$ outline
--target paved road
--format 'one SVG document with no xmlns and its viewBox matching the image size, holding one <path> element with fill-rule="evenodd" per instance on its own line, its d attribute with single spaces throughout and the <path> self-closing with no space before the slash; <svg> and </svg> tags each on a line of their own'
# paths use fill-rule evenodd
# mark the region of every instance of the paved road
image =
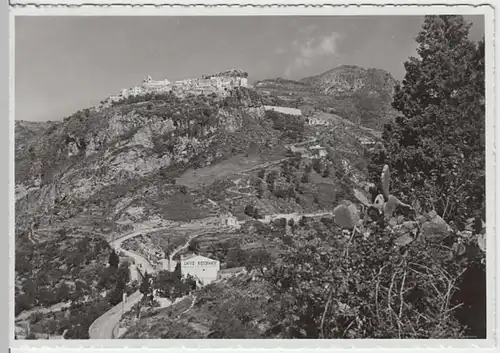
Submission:
<svg viewBox="0 0 500 353">
<path fill-rule="evenodd" d="M 122 244 L 127 240 L 133 238 L 142 234 L 146 234 L 162 230 L 165 228 L 155 228 L 155 229 L 135 231 L 124 236 L 111 242 L 110 245 L 118 252 L 124 253 L 127 256 L 133 258 L 136 266 L 143 275 L 145 270 L 149 274 L 154 273 L 156 270 L 150 262 L 145 258 L 139 254 L 133 251 L 127 250 L 122 248 Z"/>
<path fill-rule="evenodd" d="M 111 309 L 95 320 L 89 328 L 89 339 L 109 339 L 114 338 L 115 330 L 123 314 L 131 310 L 132 307 L 140 301 L 143 295 L 138 291 L 136 291 L 126 299 L 125 303 L 122 302 Z M 138 269 L 142 274 L 146 270 L 149 274 L 153 274 L 156 270 L 146 258 L 132 251 L 126 250 L 122 248 L 123 242 L 127 240 L 140 235 L 158 231 L 165 228 L 155 228 L 153 229 L 149 229 L 137 230 L 111 242 L 110 244 L 117 252 L 121 252 L 130 257 L 133 258 Z"/>
<path fill-rule="evenodd" d="M 138 290 L 128 297 L 125 304 L 121 302 L 94 321 L 89 328 L 89 339 L 110 339 L 114 338 L 115 334 L 115 330 L 121 318 L 123 313 L 130 311 L 134 305 L 138 303 L 141 299 L 143 295 Z"/>
<path fill-rule="evenodd" d="M 95 320 L 89 328 L 89 339 L 110 339 L 115 338 L 117 330 L 116 330 L 123 314 L 131 310 L 132 307 L 140 301 L 143 295 L 138 291 L 137 291 L 127 298 L 125 303 L 120 303 Z M 132 251 L 126 250 L 121 247 L 124 241 L 140 235 L 162 230 L 160 227 L 155 229 L 135 231 L 110 243 L 116 250 L 124 253 L 128 256 L 132 257 L 140 270 L 145 270 L 150 274 L 156 273 L 156 268 L 154 268 L 146 258 Z M 197 232 L 190 236 L 186 243 L 174 250 L 173 255 L 188 247 L 190 242 L 196 237 L 208 231 L 204 230 L 201 232 Z"/>
</svg>

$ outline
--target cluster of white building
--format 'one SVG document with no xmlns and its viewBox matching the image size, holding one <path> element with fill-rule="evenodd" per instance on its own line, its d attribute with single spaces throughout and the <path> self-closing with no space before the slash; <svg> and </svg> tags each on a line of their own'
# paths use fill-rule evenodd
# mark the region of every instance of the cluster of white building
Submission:
<svg viewBox="0 0 500 353">
<path fill-rule="evenodd" d="M 172 92 L 173 94 L 182 95 L 189 93 L 196 94 L 209 94 L 213 93 L 221 95 L 227 95 L 229 90 L 239 87 L 248 87 L 248 81 L 247 77 L 234 75 L 235 71 L 231 71 L 234 73 L 230 76 L 226 76 L 218 74 L 201 78 L 190 78 L 173 82 L 166 79 L 157 81 L 152 79 L 149 75 L 145 78 L 140 86 L 135 86 L 128 89 L 122 89 L 119 95 L 108 97 L 112 101 L 117 101 L 130 96 L 144 95 L 149 93 L 156 94 Z"/>
</svg>

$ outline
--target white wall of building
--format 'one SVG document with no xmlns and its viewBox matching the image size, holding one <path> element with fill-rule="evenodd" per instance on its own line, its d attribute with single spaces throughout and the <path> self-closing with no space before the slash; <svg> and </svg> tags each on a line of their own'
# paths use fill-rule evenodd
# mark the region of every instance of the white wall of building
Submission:
<svg viewBox="0 0 500 353">
<path fill-rule="evenodd" d="M 178 262 L 174 261 L 171 257 L 169 258 L 160 260 L 160 268 L 161 270 L 165 270 L 171 272 L 172 272 L 175 270 L 177 263 Z"/>
<path fill-rule="evenodd" d="M 301 116 L 302 114 L 301 110 L 299 109 L 287 107 L 273 106 L 271 106 L 265 105 L 264 108 L 267 111 L 275 111 L 281 113 L 290 115 Z"/>
<path fill-rule="evenodd" d="M 181 259 L 181 275 L 184 277 L 190 275 L 201 281 L 203 286 L 209 284 L 217 279 L 218 272 L 220 269 L 220 261 L 197 255 L 191 256 L 185 257 Z"/>
</svg>

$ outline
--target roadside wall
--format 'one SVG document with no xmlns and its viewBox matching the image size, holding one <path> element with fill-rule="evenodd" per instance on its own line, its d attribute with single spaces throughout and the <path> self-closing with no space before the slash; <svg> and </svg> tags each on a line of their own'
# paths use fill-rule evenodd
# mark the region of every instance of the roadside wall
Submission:
<svg viewBox="0 0 500 353">
<path fill-rule="evenodd" d="M 301 110 L 299 109 L 287 107 L 274 106 L 270 106 L 266 105 L 264 107 L 266 111 L 275 111 L 281 113 L 290 115 L 301 116 L 302 114 Z"/>
</svg>

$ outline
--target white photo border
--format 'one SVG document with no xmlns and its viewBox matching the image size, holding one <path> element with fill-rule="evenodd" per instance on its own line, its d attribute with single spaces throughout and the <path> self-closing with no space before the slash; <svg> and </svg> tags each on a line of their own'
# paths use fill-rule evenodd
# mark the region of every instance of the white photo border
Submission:
<svg viewBox="0 0 500 353">
<path fill-rule="evenodd" d="M 251 3 L 231 0 L 220 3 L 213 1 L 194 1 L 176 0 L 168 4 L 163 1 L 147 0 L 143 2 L 94 0 L 78 1 L 74 0 L 58 1 L 10 0 L 9 25 L 9 110 L 8 129 L 9 153 L 5 161 L 9 166 L 9 183 L 8 214 L 8 219 L 3 223 L 9 225 L 8 303 L 9 307 L 8 321 L 9 345 L 13 352 L 44 351 L 63 351 L 87 349 L 91 352 L 123 352 L 124 348 L 128 351 L 152 351 L 156 350 L 193 352 L 198 350 L 242 353 L 260 351 L 286 352 L 300 350 L 305 352 L 353 349 L 360 351 L 396 349 L 402 352 L 424 350 L 427 352 L 449 350 L 454 352 L 472 349 L 482 351 L 497 351 L 499 337 L 496 333 L 500 318 L 496 296 L 498 285 L 496 278 L 498 244 L 495 239 L 497 213 L 500 209 L 496 195 L 496 178 L 498 165 L 496 161 L 495 144 L 497 134 L 495 88 L 499 77 L 494 66 L 498 57 L 496 42 L 496 8 L 493 0 L 489 3 L 482 1 L 412 1 L 393 0 L 389 3 L 380 1 L 351 1 L 326 4 L 321 1 L 255 1 Z M 51 341 L 47 340 L 25 341 L 14 340 L 14 215 L 14 125 L 15 107 L 14 103 L 15 31 L 15 18 L 21 16 L 273 16 L 281 15 L 294 16 L 411 15 L 440 14 L 485 15 L 486 87 L 486 125 L 491 128 L 486 129 L 486 170 L 487 240 L 488 244 L 487 267 L 487 340 L 376 340 L 370 339 L 348 340 L 282 340 L 278 339 L 256 340 L 183 340 L 73 340 Z"/>
</svg>

